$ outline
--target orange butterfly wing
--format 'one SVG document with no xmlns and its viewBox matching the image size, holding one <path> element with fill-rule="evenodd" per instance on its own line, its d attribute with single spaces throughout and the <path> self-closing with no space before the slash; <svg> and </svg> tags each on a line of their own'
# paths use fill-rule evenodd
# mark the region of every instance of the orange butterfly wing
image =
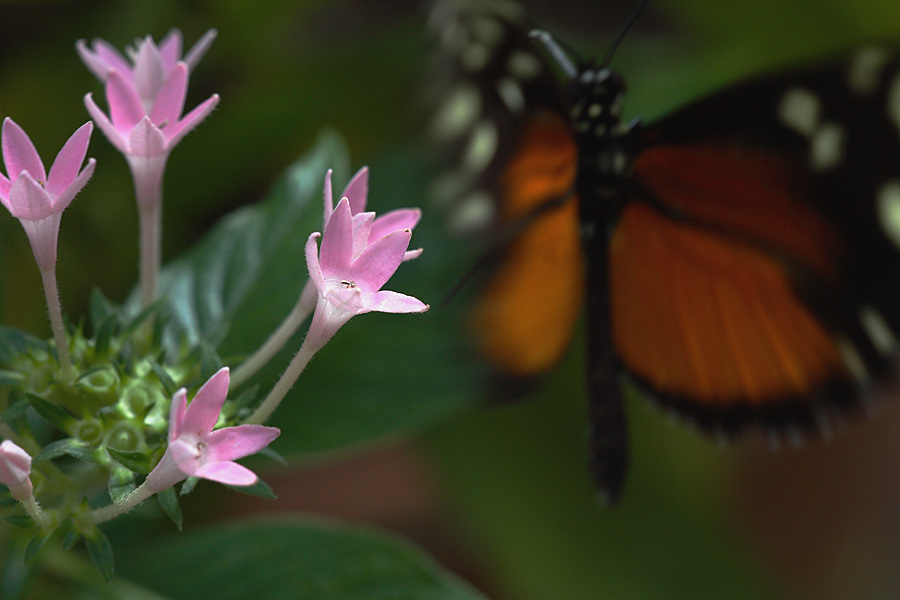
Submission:
<svg viewBox="0 0 900 600">
<path fill-rule="evenodd" d="M 576 201 L 572 198 L 536 217 L 511 243 L 503 259 L 480 298 L 473 317 L 473 324 L 481 350 L 485 356 L 507 373 L 520 376 L 533 375 L 547 370 L 557 362 L 569 344 L 575 322 L 581 310 L 583 295 L 582 255 Z M 521 219 L 528 219 L 547 202 L 566 198 L 572 188 L 575 173 L 576 149 L 566 124 L 556 116 L 546 114 L 528 121 L 514 157 L 508 163 L 501 181 L 502 222 L 514 224 Z"/>
</svg>

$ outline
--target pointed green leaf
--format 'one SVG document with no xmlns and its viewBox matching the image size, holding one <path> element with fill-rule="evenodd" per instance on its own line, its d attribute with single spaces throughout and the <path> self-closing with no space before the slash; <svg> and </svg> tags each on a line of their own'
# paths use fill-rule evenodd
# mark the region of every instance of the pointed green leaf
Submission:
<svg viewBox="0 0 900 600">
<path fill-rule="evenodd" d="M 114 573 L 114 562 L 112 546 L 106 536 L 97 527 L 89 534 L 85 534 L 85 543 L 91 560 L 102 576 L 108 582 L 111 580 Z"/>
<path fill-rule="evenodd" d="M 3 517 L 3 520 L 17 527 L 24 528 L 28 528 L 34 526 L 34 522 L 28 515 L 18 514 L 12 515 L 7 515 Z"/>
<path fill-rule="evenodd" d="M 61 431 L 71 434 L 74 430 L 77 423 L 76 418 L 62 408 L 45 400 L 40 397 L 30 393 L 26 393 L 26 398 L 31 405 L 38 413 L 42 417 L 52 425 Z"/>
<path fill-rule="evenodd" d="M 29 541 L 25 549 L 24 556 L 24 562 L 29 563 L 52 535 L 52 531 L 38 531 Z"/>
<path fill-rule="evenodd" d="M 112 457 L 114 459 L 128 469 L 136 473 L 147 474 L 150 470 L 150 457 L 144 453 L 139 451 L 124 451 L 111 447 L 107 446 L 107 450 Z"/>
<path fill-rule="evenodd" d="M 132 546 L 121 561 L 120 572 L 153 591 L 175 598 L 188 598 L 203 589 L 203 596 L 220 600 L 245 600 L 253 597 L 273 600 L 485 600 L 484 596 L 443 568 L 416 547 L 399 537 L 379 531 L 323 521 L 310 522 L 297 519 L 284 519 L 248 523 L 168 536 L 165 540 Z"/>
<path fill-rule="evenodd" d="M 246 494 L 266 499 L 277 499 L 277 496 L 269 485 L 265 483 L 262 479 L 258 479 L 255 484 L 248 486 L 226 486 L 233 490 Z"/>
<path fill-rule="evenodd" d="M 177 494 L 172 486 L 164 490 L 156 495 L 158 501 L 163 511 L 173 522 L 181 532 L 183 524 L 183 519 Z"/>
</svg>

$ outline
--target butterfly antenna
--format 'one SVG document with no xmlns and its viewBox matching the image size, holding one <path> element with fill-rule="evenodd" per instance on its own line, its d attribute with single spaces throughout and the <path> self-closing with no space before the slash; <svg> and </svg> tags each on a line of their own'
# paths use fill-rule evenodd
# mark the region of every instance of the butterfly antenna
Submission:
<svg viewBox="0 0 900 600">
<path fill-rule="evenodd" d="M 613 41 L 610 47 L 607 51 L 599 65 L 601 67 L 607 67 L 611 61 L 615 52 L 627 33 L 634 24 L 650 0 L 641 0 L 627 20 Z"/>
<path fill-rule="evenodd" d="M 528 37 L 541 43 L 556 62 L 569 79 L 574 79 L 578 73 L 578 69 L 569 57 L 569 53 L 562 46 L 549 32 L 540 29 L 536 29 L 529 32 Z"/>
</svg>

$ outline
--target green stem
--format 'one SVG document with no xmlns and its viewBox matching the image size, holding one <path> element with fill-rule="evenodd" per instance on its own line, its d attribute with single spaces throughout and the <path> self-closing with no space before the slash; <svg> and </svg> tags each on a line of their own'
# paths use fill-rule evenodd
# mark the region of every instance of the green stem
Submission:
<svg viewBox="0 0 900 600">
<path fill-rule="evenodd" d="M 295 305 L 287 316 L 279 326 L 261 346 L 235 369 L 230 378 L 231 387 L 235 388 L 246 382 L 266 364 L 286 343 L 297 331 L 315 307 L 316 295 L 315 286 L 308 280 Z"/>
<path fill-rule="evenodd" d="M 55 273 L 55 268 L 52 266 L 47 268 L 41 267 L 40 271 L 52 329 L 55 341 L 61 372 L 64 379 L 71 379 L 73 374 L 64 324 L 63 322 Z"/>
</svg>

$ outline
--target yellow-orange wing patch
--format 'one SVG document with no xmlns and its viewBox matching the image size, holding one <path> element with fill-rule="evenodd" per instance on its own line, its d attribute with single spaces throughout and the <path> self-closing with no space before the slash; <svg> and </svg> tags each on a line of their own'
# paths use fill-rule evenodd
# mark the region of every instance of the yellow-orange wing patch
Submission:
<svg viewBox="0 0 900 600">
<path fill-rule="evenodd" d="M 501 369 L 513 375 L 532 375 L 550 368 L 560 357 L 568 345 L 583 299 L 583 277 L 577 203 L 573 198 L 558 207 L 548 209 L 534 220 L 510 245 L 479 301 L 473 316 L 473 323 L 482 353 Z M 507 166 L 501 181 L 501 214 L 503 222 L 512 223 L 529 218 L 548 202 L 564 199 L 570 194 L 575 176 L 576 150 L 566 123 L 558 117 L 548 114 L 528 121 L 516 153 Z"/>
</svg>

